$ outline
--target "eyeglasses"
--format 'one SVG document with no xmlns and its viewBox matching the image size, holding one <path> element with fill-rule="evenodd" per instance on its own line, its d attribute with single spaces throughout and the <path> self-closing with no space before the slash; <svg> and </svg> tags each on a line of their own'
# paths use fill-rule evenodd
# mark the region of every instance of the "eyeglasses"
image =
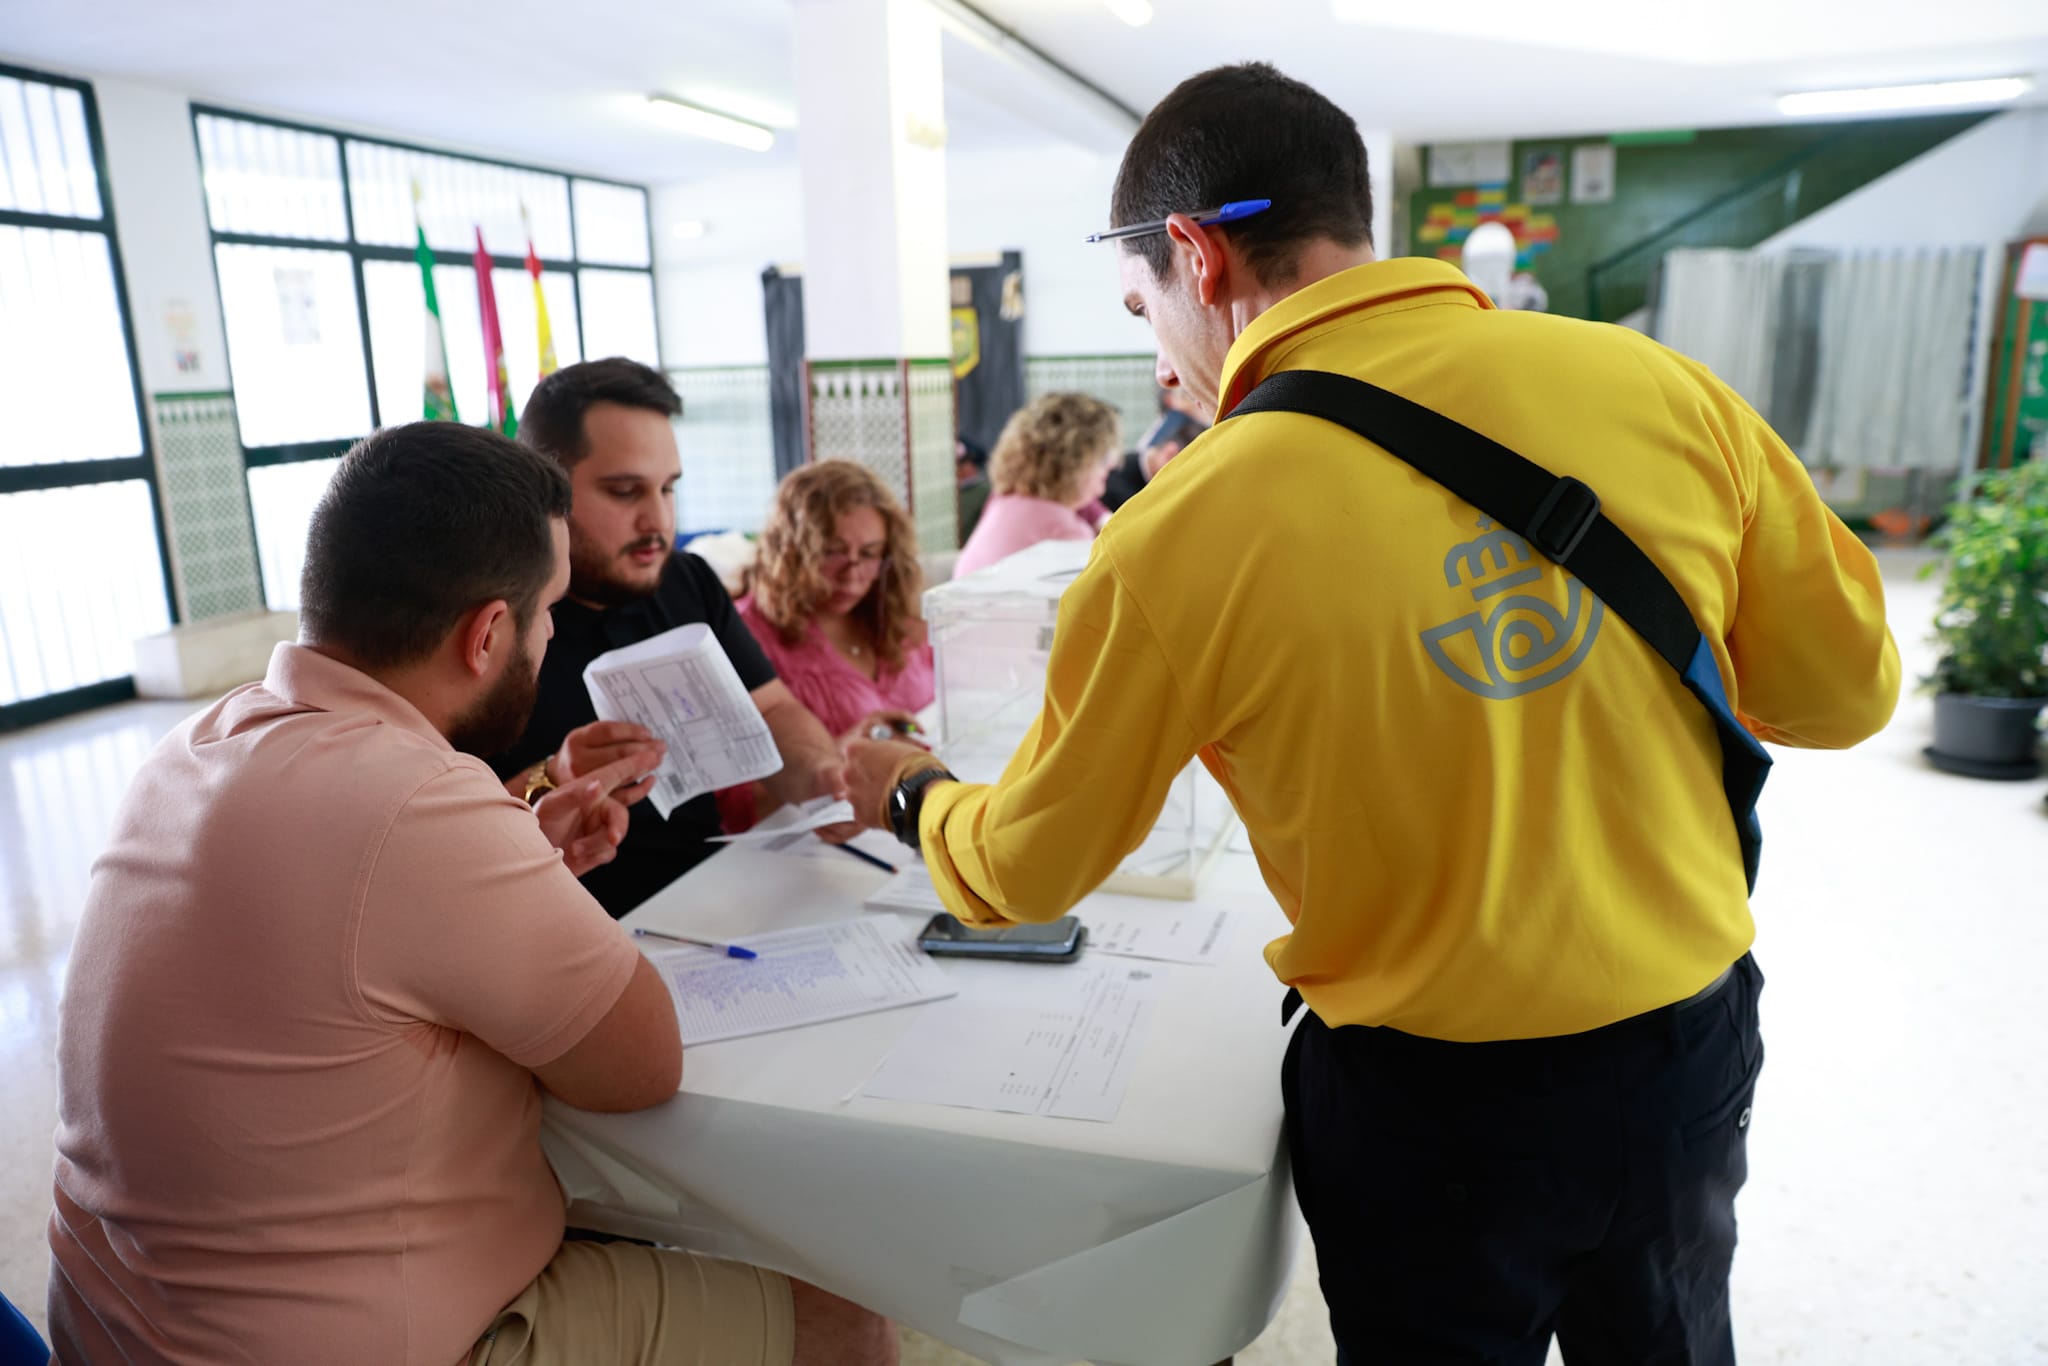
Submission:
<svg viewBox="0 0 2048 1366">
<path fill-rule="evenodd" d="M 864 553 L 857 556 L 844 552 L 825 553 L 820 562 L 821 570 L 828 578 L 835 578 L 857 564 L 864 569 L 872 567 L 877 573 L 886 572 L 893 562 L 892 557 L 881 553 Z"/>
<path fill-rule="evenodd" d="M 1194 211 L 1190 216 L 1198 226 L 1206 227 L 1239 221 L 1263 212 L 1271 207 L 1271 199 L 1250 199 L 1227 203 L 1217 208 Z M 1161 219 L 1111 229 L 1089 235 L 1085 240 L 1093 243 L 1158 234 L 1167 231 L 1167 220 Z"/>
</svg>

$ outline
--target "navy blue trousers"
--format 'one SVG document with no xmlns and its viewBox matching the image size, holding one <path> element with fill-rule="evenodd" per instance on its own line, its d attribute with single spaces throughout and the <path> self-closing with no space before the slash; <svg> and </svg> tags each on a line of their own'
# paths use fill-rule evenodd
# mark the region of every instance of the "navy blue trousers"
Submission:
<svg viewBox="0 0 2048 1366">
<path fill-rule="evenodd" d="M 1764 1058 L 1756 1011 L 1763 976 L 1747 955 L 1713 995 L 1573 1036 L 1476 1044 L 1431 1041 L 1384 1028 L 1330 1027 L 1308 1014 L 1289 1045 L 1283 1076 L 1294 1183 L 1314 1241 L 1341 1366 L 1433 1366 L 1452 1363 L 1542 1366 L 1553 1334 L 1570 1366 L 1733 1366 L 1728 1280 L 1736 1238 L 1734 1200 L 1746 1177 L 1746 1141 L 1755 1083 Z"/>
</svg>

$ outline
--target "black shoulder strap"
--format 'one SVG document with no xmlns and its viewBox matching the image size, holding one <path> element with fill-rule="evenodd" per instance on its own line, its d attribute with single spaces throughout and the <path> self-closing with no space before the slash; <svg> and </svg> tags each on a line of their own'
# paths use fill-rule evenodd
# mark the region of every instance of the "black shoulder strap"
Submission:
<svg viewBox="0 0 2048 1366">
<path fill-rule="evenodd" d="M 1262 412 L 1294 412 L 1327 421 L 1372 441 L 1529 542 L 1534 549 L 1573 574 L 1662 657 L 1714 717 L 1722 749 L 1723 782 L 1743 850 L 1746 873 L 1753 889 L 1761 841 L 1753 810 L 1771 760 L 1732 713 L 1711 650 L 1683 598 L 1656 564 L 1602 512 L 1598 495 L 1580 480 L 1556 475 L 1497 442 L 1409 399 L 1349 376 L 1315 370 L 1291 370 L 1270 376 L 1233 408 L 1231 418 Z"/>
</svg>

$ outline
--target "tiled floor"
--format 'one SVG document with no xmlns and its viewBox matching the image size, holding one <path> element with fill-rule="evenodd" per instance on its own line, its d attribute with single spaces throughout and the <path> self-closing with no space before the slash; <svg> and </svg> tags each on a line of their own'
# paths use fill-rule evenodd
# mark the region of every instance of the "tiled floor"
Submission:
<svg viewBox="0 0 2048 1366">
<path fill-rule="evenodd" d="M 2048 1361 L 2048 1009 L 2048 820 L 2043 783 L 2005 785 L 1942 777 L 1923 764 L 1930 704 L 1910 696 L 1886 734 L 1847 755 L 1783 752 L 1764 805 L 1768 857 L 1756 902 L 1769 1060 L 1759 1092 L 1735 1289 L 1738 1336 L 1745 1362 L 1835 1366 L 1989 1366 Z M 138 703 L 0 739 L 0 1095 L 0 1290 L 40 1319 L 45 1272 L 41 1238 L 48 1205 L 55 1001 L 88 870 L 123 784 L 154 740 L 189 709 Z M 1237 1360 L 1257 1366 L 1330 1361 L 1332 1351 L 1307 1257 L 1281 1317 Z M 1887 554 L 1892 616 L 1912 673 L 1925 672 L 1932 588 L 1912 578 L 1915 556 Z M 906 1361 L 926 1366 L 967 1360 L 908 1333 Z"/>
</svg>

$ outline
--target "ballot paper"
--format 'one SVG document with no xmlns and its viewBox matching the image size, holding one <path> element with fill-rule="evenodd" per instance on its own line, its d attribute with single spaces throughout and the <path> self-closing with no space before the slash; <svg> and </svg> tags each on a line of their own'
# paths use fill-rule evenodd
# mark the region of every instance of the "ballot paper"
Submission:
<svg viewBox="0 0 2048 1366">
<path fill-rule="evenodd" d="M 1155 970 L 1132 963 L 1094 966 L 979 964 L 963 995 L 923 1012 L 864 1087 L 866 1097 L 1105 1122 L 1113 1121 L 1139 1054 L 1156 994 Z"/>
<path fill-rule="evenodd" d="M 702 794 L 764 778 L 780 770 L 783 763 L 765 722 L 709 626 L 691 623 L 596 657 L 584 670 L 583 679 L 598 718 L 642 724 L 666 744 L 667 752 L 647 799 L 665 819 L 678 806 Z"/>
<path fill-rule="evenodd" d="M 782 807 L 747 831 L 735 834 L 710 837 L 708 843 L 742 843 L 772 846 L 795 835 L 805 835 L 823 827 L 851 822 L 856 818 L 850 802 L 823 797 L 798 805 Z"/>
<path fill-rule="evenodd" d="M 1238 918 L 1230 908 L 1199 900 L 1188 902 L 1098 893 L 1085 898 L 1071 910 L 1087 928 L 1086 953 L 1195 964 L 1213 964 L 1228 947 Z M 865 906 L 872 910 L 933 914 L 947 910 L 923 864 L 912 862 L 866 899 Z"/>
<path fill-rule="evenodd" d="M 873 919 L 856 920 L 751 936 L 740 942 L 758 956 L 737 960 L 716 949 L 688 947 L 647 952 L 674 997 L 683 1045 L 694 1046 L 940 1000 L 955 994 L 956 985 L 940 967 L 898 933 L 884 934 Z"/>
<path fill-rule="evenodd" d="M 895 860 L 902 871 L 867 897 L 864 904 L 868 909 L 909 912 L 938 913 L 947 909 L 920 858 L 906 849 L 908 857 Z"/>
</svg>

